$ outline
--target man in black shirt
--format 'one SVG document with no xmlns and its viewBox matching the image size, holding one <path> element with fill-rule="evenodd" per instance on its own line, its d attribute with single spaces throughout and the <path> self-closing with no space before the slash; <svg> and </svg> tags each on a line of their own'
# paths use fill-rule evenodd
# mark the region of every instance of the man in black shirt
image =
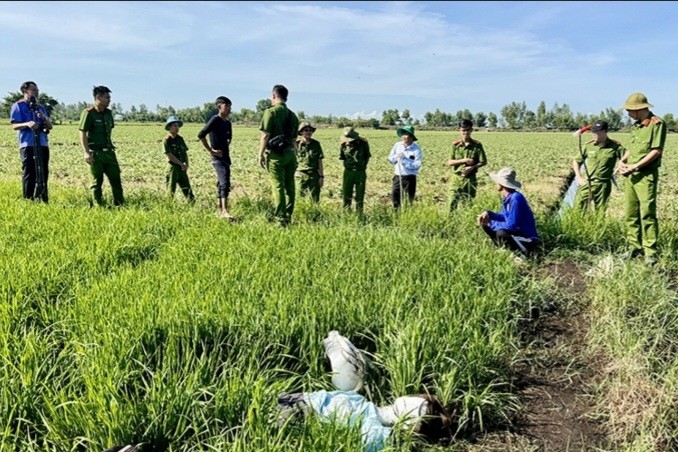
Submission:
<svg viewBox="0 0 678 452">
<path fill-rule="evenodd" d="M 219 217 L 230 220 L 234 219 L 228 209 L 228 195 L 230 191 L 230 170 L 231 162 L 229 149 L 232 138 L 232 126 L 230 122 L 227 118 L 230 115 L 232 103 L 226 96 L 219 96 L 215 103 L 218 113 L 212 117 L 198 135 L 199 139 L 212 158 L 212 164 L 216 172 L 217 178 L 217 194 L 219 202 Z M 207 142 L 206 137 L 209 133 L 211 146 Z"/>
</svg>

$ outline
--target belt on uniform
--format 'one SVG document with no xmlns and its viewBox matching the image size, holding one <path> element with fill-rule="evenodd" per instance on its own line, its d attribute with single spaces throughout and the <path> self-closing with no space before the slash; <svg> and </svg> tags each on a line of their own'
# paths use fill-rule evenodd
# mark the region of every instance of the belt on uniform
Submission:
<svg viewBox="0 0 678 452">
<path fill-rule="evenodd" d="M 91 148 L 93 152 L 94 151 L 99 152 L 103 152 L 114 151 L 114 148 L 110 148 L 104 147 L 106 148 Z"/>
</svg>

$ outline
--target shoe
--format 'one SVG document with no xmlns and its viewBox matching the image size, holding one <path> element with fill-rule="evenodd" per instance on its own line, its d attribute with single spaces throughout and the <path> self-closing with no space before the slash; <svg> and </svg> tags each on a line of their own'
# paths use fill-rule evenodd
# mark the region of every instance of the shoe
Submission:
<svg viewBox="0 0 678 452">
<path fill-rule="evenodd" d="M 649 266 L 653 266 L 657 264 L 658 262 L 658 261 L 655 257 L 649 256 L 645 258 L 645 264 Z"/>
</svg>

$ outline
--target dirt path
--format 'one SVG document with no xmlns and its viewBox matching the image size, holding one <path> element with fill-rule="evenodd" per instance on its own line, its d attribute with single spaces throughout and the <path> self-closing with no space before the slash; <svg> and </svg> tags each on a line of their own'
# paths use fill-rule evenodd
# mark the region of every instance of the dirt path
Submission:
<svg viewBox="0 0 678 452">
<path fill-rule="evenodd" d="M 494 432 L 480 439 L 469 451 L 574 451 L 605 450 L 606 436 L 598 422 L 590 416 L 594 408 L 588 385 L 595 376 L 595 363 L 583 358 L 588 323 L 585 313 L 576 310 L 577 303 L 568 303 L 574 306 L 563 309 L 557 305 L 549 312 L 540 312 L 526 329 L 524 359 L 516 368 L 515 382 L 517 393 L 524 406 L 524 411 L 515 423 L 514 432 Z M 566 299 L 574 300 L 581 297 L 586 291 L 583 275 L 572 260 L 546 265 L 540 272 L 556 281 L 559 293 Z"/>
</svg>

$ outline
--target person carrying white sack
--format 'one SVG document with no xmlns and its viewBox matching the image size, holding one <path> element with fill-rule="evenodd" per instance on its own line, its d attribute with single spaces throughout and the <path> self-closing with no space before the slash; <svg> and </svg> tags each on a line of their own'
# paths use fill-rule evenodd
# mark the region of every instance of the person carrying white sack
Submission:
<svg viewBox="0 0 678 452">
<path fill-rule="evenodd" d="M 449 434 L 451 419 L 446 410 L 435 396 L 427 394 L 402 396 L 395 399 L 393 404 L 381 408 L 357 392 L 362 388 L 367 362 L 364 356 L 351 342 L 336 331 L 331 331 L 323 341 L 326 355 L 330 361 L 333 373 L 332 382 L 340 390 L 334 391 L 320 391 L 284 394 L 279 397 L 278 407 L 281 411 L 281 419 L 285 421 L 295 414 L 312 414 L 319 417 L 320 421 L 338 423 L 349 426 L 359 426 L 365 452 L 377 452 L 384 448 L 394 426 L 409 428 L 423 437 L 430 440 L 443 438 Z"/>
</svg>

